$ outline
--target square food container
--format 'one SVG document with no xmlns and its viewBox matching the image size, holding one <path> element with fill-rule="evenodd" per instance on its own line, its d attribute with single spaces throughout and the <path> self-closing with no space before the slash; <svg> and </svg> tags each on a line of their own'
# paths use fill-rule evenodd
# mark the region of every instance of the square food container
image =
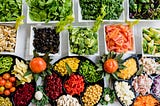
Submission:
<svg viewBox="0 0 160 106">
<path fill-rule="evenodd" d="M 15 47 L 13 52 L 6 51 L 0 52 L 0 54 L 9 54 L 16 55 L 14 54 L 18 53 L 18 47 L 16 47 L 20 44 L 19 33 L 19 28 L 16 32 L 16 36 Z M 0 24 L 0 26 L 9 26 L 14 27 L 14 24 Z M 1 40 L 2 40 L 2 39 L 1 38 Z M 6 43 L 6 42 L 5 41 L 5 43 Z"/>
<path fill-rule="evenodd" d="M 3 22 L 0 21 L 0 24 L 15 24 L 16 23 L 16 19 L 15 21 L 11 21 Z M 22 7 L 21 16 L 25 15 L 23 13 L 24 10 L 23 5 L 23 0 L 22 1 Z"/>
<path fill-rule="evenodd" d="M 113 19 L 109 20 L 103 20 L 103 22 L 125 22 L 125 8 L 126 10 L 125 6 L 125 2 L 124 0 L 123 4 L 122 4 L 124 9 L 122 13 L 121 14 L 121 15 L 118 20 L 111 20 Z M 79 0 L 78 1 L 78 21 L 81 22 L 95 22 L 95 20 L 83 20 L 82 17 L 80 4 Z"/>
<path fill-rule="evenodd" d="M 143 37 L 144 39 L 143 34 L 143 29 L 153 28 L 157 29 L 159 27 L 141 27 L 141 42 L 142 48 L 141 49 L 143 58 L 144 57 L 160 57 L 160 54 L 155 55 L 157 54 L 148 54 L 144 53 L 144 52 L 143 48 L 144 50 L 143 46 Z"/>
<path fill-rule="evenodd" d="M 135 42 L 134 28 L 133 26 L 132 29 L 131 28 L 133 35 L 133 50 L 129 51 L 128 51 L 124 54 L 135 54 L 136 53 Z M 106 26 L 115 25 L 119 25 L 117 24 L 108 24 L 104 25 L 104 41 L 105 45 L 104 43 L 105 47 L 105 54 L 108 54 L 109 53 L 106 42 L 106 35 L 105 28 Z M 128 25 L 126 24 L 121 24 L 124 25 Z"/>
<path fill-rule="evenodd" d="M 47 22 L 43 21 L 34 21 L 30 19 L 29 12 L 29 6 L 27 6 L 27 23 L 30 24 L 45 24 Z M 72 12 L 73 12 L 72 16 L 75 18 L 74 11 L 74 0 L 72 0 Z M 54 24 L 60 22 L 57 20 L 53 21 L 49 21 L 48 23 L 53 23 Z"/>
<path fill-rule="evenodd" d="M 30 42 L 29 46 L 30 44 L 29 49 L 29 55 L 33 55 L 34 45 L 33 47 L 34 34 L 33 27 L 40 28 L 54 28 L 56 27 L 49 25 L 51 26 L 47 25 L 43 25 L 37 26 L 39 25 L 35 26 L 37 25 L 32 25 L 30 28 Z M 61 39 L 62 35 L 63 34 L 59 33 L 59 38 L 60 44 L 59 45 L 59 49 L 58 53 L 52 54 L 50 52 L 49 56 L 61 56 L 61 46 L 62 40 Z M 41 56 L 45 54 L 46 53 L 39 53 L 39 52 L 37 53 Z"/>
<path fill-rule="evenodd" d="M 141 22 L 160 22 L 160 20 L 155 20 L 147 19 L 149 20 L 145 19 L 131 19 L 129 16 L 129 8 L 130 4 L 129 1 L 131 0 L 126 0 L 127 8 L 127 15 L 126 13 L 127 17 L 127 21 L 137 21 L 137 20 Z"/>
</svg>

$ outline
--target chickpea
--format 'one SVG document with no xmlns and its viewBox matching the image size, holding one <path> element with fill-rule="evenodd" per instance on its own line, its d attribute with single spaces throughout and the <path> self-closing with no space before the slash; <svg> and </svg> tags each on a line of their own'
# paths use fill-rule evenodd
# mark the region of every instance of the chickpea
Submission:
<svg viewBox="0 0 160 106">
<path fill-rule="evenodd" d="M 83 95 L 82 100 L 84 104 L 84 106 L 92 106 L 96 104 L 96 102 L 97 104 L 99 100 L 101 95 L 102 95 L 102 87 L 97 84 L 96 84 L 92 86 L 89 86 L 84 94 L 84 97 Z"/>
</svg>

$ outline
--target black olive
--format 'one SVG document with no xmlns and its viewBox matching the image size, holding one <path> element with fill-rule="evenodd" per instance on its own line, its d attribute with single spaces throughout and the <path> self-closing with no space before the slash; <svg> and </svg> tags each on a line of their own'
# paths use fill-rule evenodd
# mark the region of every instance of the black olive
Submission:
<svg viewBox="0 0 160 106">
<path fill-rule="evenodd" d="M 34 26 L 33 30 L 34 32 L 34 36 L 33 45 L 36 51 L 42 53 L 49 52 L 54 54 L 58 52 L 59 50 L 59 41 L 60 43 L 59 38 L 59 34 L 56 34 L 56 33 L 55 29 L 47 28 L 37 28 L 37 30 Z"/>
</svg>

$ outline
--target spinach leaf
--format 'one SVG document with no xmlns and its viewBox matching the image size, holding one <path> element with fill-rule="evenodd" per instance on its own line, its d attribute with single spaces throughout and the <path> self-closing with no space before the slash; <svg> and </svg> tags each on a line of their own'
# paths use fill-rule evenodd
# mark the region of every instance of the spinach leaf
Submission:
<svg viewBox="0 0 160 106">
<path fill-rule="evenodd" d="M 72 15 L 73 11 L 72 10 L 72 0 L 64 0 L 66 1 L 62 0 L 26 0 L 27 4 L 29 7 L 29 15 L 31 20 L 40 22 L 45 21 L 47 23 L 49 21 L 56 21 L 65 20 L 67 16 Z"/>
<path fill-rule="evenodd" d="M 0 21 L 3 22 L 16 21 L 16 19 L 22 15 L 22 0 L 1 0 L 0 3 L 0 15 L 1 13 L 0 17 Z"/>
</svg>

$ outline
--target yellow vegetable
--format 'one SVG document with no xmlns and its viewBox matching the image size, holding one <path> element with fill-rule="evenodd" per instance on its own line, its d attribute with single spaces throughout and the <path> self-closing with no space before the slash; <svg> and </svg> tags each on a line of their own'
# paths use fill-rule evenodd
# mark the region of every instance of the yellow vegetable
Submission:
<svg viewBox="0 0 160 106">
<path fill-rule="evenodd" d="M 63 59 L 58 62 L 54 67 L 54 70 L 58 72 L 63 76 L 67 74 L 66 64 L 64 63 L 67 63 L 72 70 L 73 72 L 77 72 L 76 71 L 78 68 L 80 60 L 76 58 L 65 58 L 67 59 Z"/>
<path fill-rule="evenodd" d="M 24 76 L 27 71 L 28 67 L 28 65 L 24 63 L 24 61 L 23 60 L 19 61 L 16 57 L 16 65 L 14 65 L 14 69 L 12 70 L 12 74 L 14 74 L 16 78 L 18 78 L 21 82 L 23 84 L 26 82 L 30 83 L 33 78 L 32 74 L 30 74 L 26 76 Z"/>
<path fill-rule="evenodd" d="M 0 97 L 0 106 L 12 106 L 12 104 L 9 98 L 8 97 L 6 98 Z"/>
<path fill-rule="evenodd" d="M 100 101 L 100 97 L 102 94 L 102 87 L 97 84 L 94 85 L 90 86 L 89 86 L 86 90 L 83 97 L 82 96 L 82 100 L 84 104 L 84 106 L 94 106 L 97 102 L 98 104 L 99 99 Z"/>
<path fill-rule="evenodd" d="M 118 77 L 122 78 L 123 79 L 128 79 L 133 75 L 136 73 L 137 69 L 137 67 L 136 60 L 132 58 L 129 59 L 125 62 L 123 64 L 126 68 L 125 67 L 122 71 L 121 69 L 119 73 L 118 72 Z"/>
</svg>

